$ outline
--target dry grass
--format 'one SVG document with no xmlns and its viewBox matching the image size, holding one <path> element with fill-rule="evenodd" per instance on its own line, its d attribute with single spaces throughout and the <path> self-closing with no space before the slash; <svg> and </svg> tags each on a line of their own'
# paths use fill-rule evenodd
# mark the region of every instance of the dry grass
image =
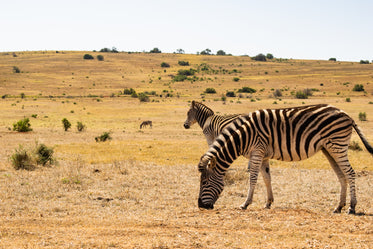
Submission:
<svg viewBox="0 0 373 249">
<path fill-rule="evenodd" d="M 271 162 L 275 202 L 271 210 L 263 209 L 266 197 L 263 181 L 259 180 L 253 204 L 245 212 L 236 208 L 244 201 L 248 187 L 247 160 L 241 158 L 234 163 L 228 173 L 228 183 L 214 211 L 200 211 L 197 207 L 199 176 L 196 166 L 207 145 L 200 128 L 196 126 L 189 130 L 183 128 L 189 100 L 201 100 L 201 93 L 208 87 L 214 87 L 219 93 L 205 96 L 206 104 L 220 113 L 245 113 L 261 108 L 274 108 L 316 103 L 330 103 L 344 110 L 354 118 L 373 144 L 373 105 L 368 103 L 372 98 L 372 65 L 361 65 L 357 63 L 317 61 L 255 62 L 246 57 L 156 54 L 104 54 L 105 61 L 83 61 L 84 52 L 24 52 L 15 57 L 5 53 L 0 53 L 0 91 L 11 96 L 0 100 L 1 119 L 0 124 L 1 149 L 0 154 L 0 248 L 225 248 L 307 248 L 311 247 L 352 248 L 371 248 L 373 244 L 373 187 L 373 158 L 365 151 L 349 151 L 350 162 L 358 173 L 357 185 L 358 197 L 357 216 L 331 214 L 339 199 L 339 182 L 322 154 L 298 163 Z M 36 141 L 53 147 L 59 164 L 51 167 L 39 167 L 32 171 L 15 171 L 8 158 L 21 143 L 26 148 L 34 147 Z M 172 83 L 170 75 L 175 75 L 181 67 L 177 65 L 178 60 L 190 61 L 191 67 L 206 63 L 215 69 L 238 70 L 242 73 L 197 74 L 204 80 L 195 82 Z M 130 87 L 138 91 L 155 91 L 161 95 L 165 89 L 174 95 L 170 98 L 150 97 L 156 102 L 142 103 L 130 97 L 108 97 Z M 245 94 L 240 98 L 230 98 L 224 103 L 219 99 L 224 92 L 249 86 L 259 90 L 254 94 Z M 13 123 L 28 116 L 34 131 L 27 133 L 19 133 L 9 130 Z M 296 100 L 290 92 L 306 88 L 320 89 L 308 100 Z M 97 144 L 93 138 L 109 130 L 113 141 Z M 67 132 L 63 131 L 61 119 L 66 117 L 72 124 L 72 129 Z M 283 89 L 283 97 L 274 104 L 273 89 Z M 351 92 L 354 84 L 364 84 L 366 93 Z M 154 128 L 139 129 L 140 122 L 151 119 Z M 87 126 L 86 132 L 78 132 L 75 125 L 79 121 Z M 358 114 L 366 111 L 368 122 L 358 122 Z M 172 65 L 165 71 L 159 65 L 164 61 Z M 18 66 L 23 73 L 12 73 L 12 66 Z M 355 133 L 353 139 L 363 145 Z M 238 82 L 233 82 L 233 77 L 241 77 Z M 25 93 L 26 98 L 20 99 L 20 93 Z M 346 97 L 350 97 L 352 102 L 345 102 Z"/>
</svg>

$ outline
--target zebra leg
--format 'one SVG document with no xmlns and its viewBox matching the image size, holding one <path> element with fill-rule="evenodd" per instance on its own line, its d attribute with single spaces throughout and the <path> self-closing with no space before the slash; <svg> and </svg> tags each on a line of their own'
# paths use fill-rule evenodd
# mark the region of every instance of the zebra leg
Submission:
<svg viewBox="0 0 373 249">
<path fill-rule="evenodd" d="M 242 209 L 247 209 L 248 205 L 250 205 L 252 202 L 254 191 L 257 181 L 259 170 L 262 164 L 262 158 L 264 157 L 258 156 L 252 156 L 249 163 L 250 167 L 250 185 L 247 198 L 245 202 L 239 207 Z"/>
<path fill-rule="evenodd" d="M 345 149 L 339 148 L 339 150 L 333 150 L 327 149 L 327 154 L 329 155 L 328 160 L 332 159 L 331 165 L 339 178 L 341 185 L 341 197 L 339 206 L 333 211 L 340 214 L 341 210 L 346 203 L 347 180 L 350 187 L 350 206 L 348 212 L 350 214 L 355 214 L 355 208 L 357 203 L 356 194 L 355 181 L 356 175 L 349 162 L 347 155 L 347 145 Z M 343 179 L 342 174 L 344 177 Z"/>
<path fill-rule="evenodd" d="M 274 200 L 273 195 L 271 183 L 271 178 L 269 165 L 269 161 L 267 158 L 265 161 L 264 159 L 260 168 L 261 173 L 263 177 L 264 182 L 266 186 L 267 192 L 267 200 L 265 208 L 270 209 L 272 204 Z"/>
<path fill-rule="evenodd" d="M 347 178 L 331 155 L 323 148 L 322 151 L 327 158 L 330 164 L 337 176 L 341 185 L 340 202 L 338 206 L 334 211 L 334 213 L 341 213 L 342 208 L 346 205 L 346 200 L 347 182 Z"/>
</svg>

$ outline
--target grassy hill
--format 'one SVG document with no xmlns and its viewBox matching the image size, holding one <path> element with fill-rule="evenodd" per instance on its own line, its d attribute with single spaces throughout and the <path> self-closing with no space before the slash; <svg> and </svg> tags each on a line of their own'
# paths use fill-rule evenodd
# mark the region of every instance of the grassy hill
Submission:
<svg viewBox="0 0 373 249">
<path fill-rule="evenodd" d="M 367 151 L 349 151 L 350 162 L 358 173 L 358 211 L 362 216 L 332 215 L 331 211 L 336 204 L 339 194 L 339 184 L 322 153 L 302 162 L 287 163 L 271 161 L 275 199 L 274 208 L 270 211 L 262 209 L 265 198 L 263 181 L 259 180 L 253 205 L 243 212 L 236 209 L 244 199 L 248 185 L 247 159 L 240 159 L 232 165 L 230 173 L 233 184 L 227 186 L 217 204 L 217 210 L 210 212 L 200 212 L 197 208 L 199 177 L 196 167 L 200 157 L 208 148 L 200 128 L 196 125 L 189 130 L 182 128 L 191 100 L 202 101 L 219 114 L 246 113 L 261 108 L 276 108 L 318 103 L 330 103 L 346 111 L 361 127 L 369 141 L 373 144 L 373 65 L 345 62 L 281 59 L 258 62 L 248 57 L 176 54 L 122 53 L 104 53 L 80 51 L 41 51 L 33 52 L 0 53 L 0 136 L 1 140 L 0 161 L 0 247 L 99 248 L 173 248 L 262 247 L 372 247 L 372 183 L 373 159 Z M 38 166 L 34 171 L 14 170 L 9 159 L 19 145 L 32 151 L 36 143 L 53 147 L 58 164 L 47 167 Z M 25 133 L 12 131 L 13 124 L 22 118 L 29 118 L 33 131 Z M 123 92 L 132 88 L 139 97 L 142 92 L 150 98 L 145 102 Z M 112 141 L 97 143 L 95 137 L 109 131 Z M 71 130 L 64 131 L 61 120 L 66 117 L 72 124 Z M 139 129 L 143 120 L 153 120 L 153 128 Z M 306 99 L 295 98 L 298 91 L 312 94 Z M 86 131 L 77 132 L 77 121 L 86 124 Z M 359 121 L 359 112 L 366 112 L 367 121 Z M 353 91 L 354 85 L 362 85 L 365 91 Z M 84 54 L 92 54 L 94 60 L 83 60 Z M 205 93 L 207 88 L 213 88 L 217 93 Z M 354 132 L 352 140 L 362 144 Z M 97 55 L 104 55 L 104 61 L 97 60 Z M 179 61 L 188 62 L 188 66 L 179 65 Z M 241 92 L 252 88 L 255 92 Z M 236 96 L 226 97 L 227 92 Z M 164 62 L 170 67 L 161 67 Z"/>
</svg>

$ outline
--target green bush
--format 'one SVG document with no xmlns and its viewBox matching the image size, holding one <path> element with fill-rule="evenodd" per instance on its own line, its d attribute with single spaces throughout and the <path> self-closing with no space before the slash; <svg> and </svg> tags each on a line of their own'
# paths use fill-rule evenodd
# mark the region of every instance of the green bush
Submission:
<svg viewBox="0 0 373 249">
<path fill-rule="evenodd" d="M 27 170 L 31 170 L 35 169 L 35 164 L 34 166 L 32 158 L 29 154 L 20 144 L 19 147 L 19 148 L 14 150 L 16 151 L 14 153 L 10 158 L 11 162 L 13 166 L 16 170 L 22 169 Z"/>
<path fill-rule="evenodd" d="M 274 56 L 272 54 L 268 53 L 267 52 L 266 58 L 271 60 L 272 58 L 273 60 Z"/>
<path fill-rule="evenodd" d="M 148 95 L 144 93 L 140 93 L 139 92 L 138 97 L 141 103 L 142 102 L 149 102 L 150 100 Z"/>
<path fill-rule="evenodd" d="M 132 95 L 133 93 L 137 93 L 136 92 L 133 88 L 127 89 L 129 88 L 125 89 L 124 88 L 123 94 L 126 95 Z"/>
<path fill-rule="evenodd" d="M 36 160 L 37 164 L 45 166 L 47 163 L 52 164 L 56 161 L 55 160 L 53 156 L 54 151 L 53 148 L 47 147 L 46 145 L 42 144 L 38 145 L 37 145 L 35 153 L 36 157 Z"/>
<path fill-rule="evenodd" d="M 87 60 L 91 60 L 95 58 L 93 56 L 89 54 L 85 54 L 83 57 L 83 59 Z"/>
<path fill-rule="evenodd" d="M 367 121 L 366 113 L 364 112 L 359 112 L 359 120 L 362 121 Z"/>
<path fill-rule="evenodd" d="M 254 93 L 257 91 L 255 89 L 248 87 L 242 87 L 242 88 L 238 90 L 238 92 L 243 93 Z"/>
<path fill-rule="evenodd" d="M 232 91 L 227 91 L 226 96 L 229 97 L 235 97 L 236 96 L 234 92 Z"/>
<path fill-rule="evenodd" d="M 187 61 L 178 61 L 178 64 L 181 66 L 189 66 L 189 62 Z"/>
<path fill-rule="evenodd" d="M 364 86 L 361 84 L 355 84 L 355 85 L 352 90 L 353 91 L 364 91 Z"/>
<path fill-rule="evenodd" d="M 83 123 L 78 121 L 77 124 L 77 130 L 80 132 L 84 131 L 86 127 Z"/>
<path fill-rule="evenodd" d="M 188 70 L 186 70 L 182 69 L 178 70 L 178 75 L 180 75 L 191 76 L 195 74 L 196 70 L 191 68 Z"/>
<path fill-rule="evenodd" d="M 20 120 L 16 123 L 13 124 L 13 131 L 23 132 L 27 132 L 32 131 L 30 122 L 29 118 L 25 118 L 21 120 Z"/>
<path fill-rule="evenodd" d="M 205 93 L 212 94 L 216 93 L 216 90 L 213 88 L 206 88 Z"/>
<path fill-rule="evenodd" d="M 97 60 L 100 61 L 104 61 L 104 56 L 100 55 L 97 55 Z"/>
<path fill-rule="evenodd" d="M 329 58 L 329 61 L 333 61 L 336 62 L 338 60 L 335 58 Z"/>
<path fill-rule="evenodd" d="M 235 77 L 234 76 L 233 81 L 237 82 L 241 79 L 239 77 Z"/>
<path fill-rule="evenodd" d="M 62 121 L 65 132 L 66 131 L 71 127 L 71 123 L 65 118 L 63 118 Z"/>
<path fill-rule="evenodd" d="M 17 66 L 13 66 L 13 72 L 16 73 L 20 73 L 21 71 Z"/>
<path fill-rule="evenodd" d="M 113 138 L 110 136 L 110 132 L 104 132 L 102 135 L 95 137 L 95 141 L 98 142 L 104 142 L 108 140 L 110 140 Z"/>
<path fill-rule="evenodd" d="M 161 65 L 162 68 L 169 68 L 170 66 L 170 64 L 165 62 L 162 62 Z"/>
<path fill-rule="evenodd" d="M 226 55 L 226 52 L 222 50 L 218 50 L 217 53 L 217 55 Z"/>
<path fill-rule="evenodd" d="M 150 50 L 150 53 L 162 53 L 160 52 L 162 51 L 157 48 L 152 48 L 154 49 Z"/>
<path fill-rule="evenodd" d="M 303 91 L 297 91 L 295 97 L 298 99 L 308 99 L 308 95 Z"/>
<path fill-rule="evenodd" d="M 370 60 L 360 60 L 360 64 L 370 64 L 369 61 Z"/>
</svg>

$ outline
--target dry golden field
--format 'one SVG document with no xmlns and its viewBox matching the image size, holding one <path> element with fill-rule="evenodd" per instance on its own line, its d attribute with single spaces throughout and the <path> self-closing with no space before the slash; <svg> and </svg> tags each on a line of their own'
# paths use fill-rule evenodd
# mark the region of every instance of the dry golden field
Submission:
<svg viewBox="0 0 373 249">
<path fill-rule="evenodd" d="M 249 112 L 261 108 L 276 108 L 318 103 L 330 103 L 346 111 L 359 125 L 368 139 L 373 145 L 373 64 L 363 65 L 358 63 L 302 60 L 276 60 L 265 62 L 256 62 L 247 57 L 168 54 L 74 52 L 70 51 L 28 52 L 0 53 L 0 142 L 0 248 L 373 248 L 373 158 L 366 150 L 349 152 L 350 161 L 357 173 L 357 215 L 338 214 L 331 213 L 338 203 L 340 189 L 338 179 L 321 153 L 305 161 L 290 163 L 271 161 L 272 178 L 275 201 L 271 210 L 264 209 L 266 195 L 263 180 L 259 179 L 252 206 L 244 211 L 237 209 L 246 196 L 248 186 L 247 159 L 238 159 L 227 173 L 227 185 L 213 211 L 200 211 L 197 206 L 199 179 L 197 164 L 201 155 L 207 150 L 207 144 L 198 125 L 186 131 L 183 127 L 190 101 L 195 100 L 202 101 L 220 114 Z M 45 167 L 39 166 L 33 171 L 15 170 L 9 159 L 19 145 L 31 150 L 38 142 L 54 148 L 57 164 Z M 172 82 L 179 69 L 201 68 L 205 66 L 208 70 L 197 71 L 195 81 Z M 134 88 L 137 93 L 155 91 L 149 102 L 141 102 L 136 98 L 121 94 L 125 88 Z M 33 131 L 25 133 L 12 131 L 13 123 L 25 117 L 29 118 Z M 294 92 L 313 88 L 313 95 L 306 99 L 295 99 Z M 94 138 L 104 132 L 110 132 L 112 141 L 96 143 Z M 237 90 L 243 87 L 256 88 L 256 93 L 238 95 Z M 64 117 L 71 121 L 73 127 L 65 133 L 61 121 Z M 235 91 L 237 96 L 223 102 L 220 97 L 228 91 Z M 138 129 L 143 120 L 153 120 L 153 128 Z M 86 125 L 86 131 L 78 132 L 75 125 L 79 121 Z M 363 84 L 365 92 L 352 92 L 355 84 Z M 282 97 L 275 99 L 272 92 L 277 89 L 282 90 Z M 216 88 L 217 94 L 203 94 L 206 88 Z M 359 122 L 359 112 L 365 112 L 368 120 Z M 93 54 L 95 60 L 82 60 L 85 53 Z M 188 61 L 191 66 L 183 67 L 178 65 L 178 61 Z M 364 147 L 355 132 L 352 139 Z M 170 63 L 170 68 L 161 68 L 161 62 Z M 98 54 L 104 55 L 104 62 L 96 59 Z M 20 69 L 20 73 L 13 73 L 14 65 Z"/>
</svg>

